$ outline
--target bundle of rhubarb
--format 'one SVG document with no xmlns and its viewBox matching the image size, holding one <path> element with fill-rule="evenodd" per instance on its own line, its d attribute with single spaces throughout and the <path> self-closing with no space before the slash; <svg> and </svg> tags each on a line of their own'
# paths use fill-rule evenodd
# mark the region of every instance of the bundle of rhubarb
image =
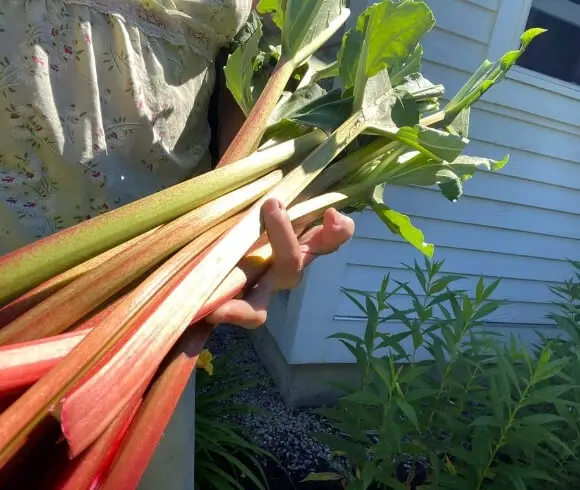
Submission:
<svg viewBox="0 0 580 490">
<path fill-rule="evenodd" d="M 383 200 L 386 185 L 438 186 L 445 198 L 455 201 L 462 195 L 462 184 L 479 168 L 496 171 L 507 162 L 462 155 L 468 144 L 469 108 L 506 73 L 541 29 L 528 30 L 521 38 L 521 47 L 493 63 L 486 60 L 458 93 L 442 104 L 445 89 L 421 76 L 421 38 L 434 27 L 434 17 L 425 3 L 417 0 L 384 0 L 367 8 L 345 34 L 336 60 L 327 63 L 317 56 L 325 42 L 343 26 L 350 13 L 340 0 L 262 0 L 236 39 L 225 70 L 226 85 L 246 115 L 246 121 L 215 170 L 55 234 L 0 258 L 0 398 L 0 487 L 17 478 L 20 488 L 135 489 L 158 443 L 212 326 L 202 320 L 213 310 L 255 283 L 268 267 L 272 252 L 261 222 L 260 209 L 266 199 L 274 197 L 287 207 L 298 235 L 317 222 L 330 206 L 350 213 L 370 207 L 389 228 L 430 257 L 434 251 L 408 217 L 390 208 Z M 265 35 L 261 16 L 269 16 L 275 29 Z M 335 90 L 322 89 L 324 78 L 334 82 Z"/>
</svg>

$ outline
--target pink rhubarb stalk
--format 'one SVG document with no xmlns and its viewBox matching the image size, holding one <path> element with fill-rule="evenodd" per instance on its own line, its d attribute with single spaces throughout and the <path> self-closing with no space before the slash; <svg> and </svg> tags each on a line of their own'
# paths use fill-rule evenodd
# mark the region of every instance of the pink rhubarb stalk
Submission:
<svg viewBox="0 0 580 490">
<path fill-rule="evenodd" d="M 8 324 L 41 302 L 45 299 L 84 274 L 98 267 L 111 258 L 134 246 L 138 242 L 152 233 L 160 227 L 158 227 L 146 232 L 99 255 L 50 279 L 23 295 L 14 300 L 0 309 L 0 328 Z"/>
<path fill-rule="evenodd" d="M 64 468 L 58 466 L 55 470 L 56 475 L 51 474 L 43 486 L 45 490 L 96 490 L 102 487 L 102 479 L 118 451 L 123 440 L 143 400 L 143 393 L 139 392 L 135 398 L 122 410 L 116 418 L 96 441 L 89 448 L 76 458 L 67 460 Z M 146 384 L 141 391 L 145 392 Z"/>
<path fill-rule="evenodd" d="M 137 487 L 160 441 L 178 402 L 188 382 L 197 363 L 200 354 L 213 326 L 205 322 L 201 322 L 187 331 L 179 342 L 160 373 L 151 386 L 116 455 L 102 483 L 101 490 L 133 489 Z"/>
<path fill-rule="evenodd" d="M 258 147 L 267 127 L 267 122 L 287 84 L 294 70 L 294 64 L 290 61 L 280 59 L 270 77 L 264 89 L 256 102 L 247 118 L 229 146 L 222 156 L 218 165 L 220 167 L 244 158 L 254 152 Z"/>
<path fill-rule="evenodd" d="M 55 293 L 33 308 L 20 316 L 0 330 L 0 345 L 26 341 L 55 335 L 64 331 L 123 288 L 163 261 L 168 256 L 220 222 L 234 215 L 246 207 L 270 189 L 282 178 L 282 172 L 278 170 L 245 186 L 200 207 L 165 225 L 159 230 L 112 257 L 100 266 L 86 273 Z"/>
<path fill-rule="evenodd" d="M 47 338 L 0 347 L 0 398 L 9 395 L 15 391 L 29 386 L 38 380 L 74 349 L 93 329 L 109 315 L 118 304 L 119 300 L 80 325 L 75 331 Z M 239 265 L 228 276 L 200 310 L 191 323 L 195 324 L 229 300 L 235 297 L 249 284 L 253 284 L 266 269 L 271 258 L 271 248 L 268 244 L 244 257 Z"/>
<path fill-rule="evenodd" d="M 132 325 L 127 325 L 123 320 L 131 319 L 138 311 L 146 315 L 155 309 L 157 302 L 167 295 L 174 285 L 172 279 L 176 271 L 165 265 L 162 271 L 156 270 L 158 283 L 147 281 L 136 288 L 142 293 L 138 299 L 129 293 L 97 327 L 64 358 L 0 414 L 0 469 L 4 468 L 26 443 L 30 436 L 36 433 L 38 427 L 43 425 L 60 400 L 70 388 L 97 364 L 113 348 L 116 341 L 121 341 L 124 334 L 130 333 Z M 182 250 L 172 257 L 171 261 L 179 268 L 183 265 L 180 260 L 189 261 L 203 250 L 226 230 L 228 223 L 224 222 L 199 237 Z M 147 374 L 143 373 L 132 388 L 134 395 L 140 382 Z M 126 399 L 124 405 L 130 401 L 132 396 Z M 161 284 L 166 284 L 165 288 L 160 288 Z M 117 410 L 115 415 L 121 411 Z"/>
</svg>

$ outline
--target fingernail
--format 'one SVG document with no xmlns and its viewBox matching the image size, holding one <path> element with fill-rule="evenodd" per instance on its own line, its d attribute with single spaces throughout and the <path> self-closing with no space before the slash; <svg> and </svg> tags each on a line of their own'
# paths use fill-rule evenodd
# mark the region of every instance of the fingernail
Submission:
<svg viewBox="0 0 580 490">
<path fill-rule="evenodd" d="M 286 209 L 283 205 L 279 200 L 275 199 L 269 199 L 264 203 L 263 207 L 263 211 L 271 215 L 276 215 L 284 211 Z"/>
</svg>

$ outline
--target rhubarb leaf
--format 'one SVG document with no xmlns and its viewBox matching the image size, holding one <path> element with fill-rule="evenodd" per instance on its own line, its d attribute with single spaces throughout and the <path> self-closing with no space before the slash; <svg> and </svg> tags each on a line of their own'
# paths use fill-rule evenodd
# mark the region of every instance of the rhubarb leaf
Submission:
<svg viewBox="0 0 580 490">
<path fill-rule="evenodd" d="M 520 48 L 507 53 L 494 63 L 486 60 L 475 73 L 448 104 L 445 108 L 445 122 L 448 125 L 465 109 L 471 106 L 485 94 L 492 87 L 503 80 L 508 72 L 515 64 L 536 36 L 543 34 L 547 30 L 540 28 L 532 28 L 523 33 L 520 39 L 521 43 Z"/>
<path fill-rule="evenodd" d="M 257 29 L 261 29 L 262 26 L 260 18 L 256 12 L 252 10 L 246 22 L 240 29 L 235 36 L 230 45 L 231 49 L 234 50 L 248 42 L 251 37 Z"/>
<path fill-rule="evenodd" d="M 399 91 L 405 91 L 411 95 L 417 101 L 425 101 L 434 99 L 438 99 L 444 96 L 445 92 L 444 86 L 439 84 L 435 85 L 427 79 L 419 72 L 415 72 L 404 77 L 400 84 L 395 87 Z"/>
<path fill-rule="evenodd" d="M 335 60 L 331 62 L 326 61 L 321 58 L 317 56 L 313 55 L 308 61 L 308 68 L 313 74 L 313 80 L 318 81 L 329 78 L 335 78 L 338 74 L 338 62 L 339 61 Z"/>
<path fill-rule="evenodd" d="M 289 60 L 293 60 L 296 65 L 302 64 L 326 42 L 345 22 L 350 12 L 344 5 L 344 0 L 310 0 L 306 2 L 302 0 L 260 0 L 257 9 L 259 13 L 271 13 L 274 22 L 281 29 L 282 55 Z"/>
<path fill-rule="evenodd" d="M 409 217 L 390 208 L 383 202 L 384 184 L 375 188 L 371 202 L 371 206 L 377 215 L 387 226 L 392 233 L 400 236 L 405 240 L 416 248 L 427 257 L 432 258 L 434 253 L 434 245 L 425 242 L 424 234 L 421 230 L 413 225 Z"/>
<path fill-rule="evenodd" d="M 249 114 L 259 94 L 254 91 L 252 85 L 252 81 L 254 74 L 253 61 L 259 52 L 259 42 L 262 35 L 261 25 L 259 23 L 255 28 L 252 34 L 249 35 L 245 43 L 237 47 L 235 51 L 229 56 L 224 71 L 227 87 L 238 104 L 246 116 Z"/>
<path fill-rule="evenodd" d="M 345 88 L 354 87 L 355 107 L 361 107 L 366 84 L 368 79 L 374 76 L 386 68 L 399 64 L 411 54 L 415 52 L 421 38 L 433 27 L 435 22 L 432 12 L 424 2 L 415 0 L 403 0 L 399 2 L 390 0 L 377 3 L 367 8 L 357 19 L 356 27 L 344 37 L 339 56 L 339 69 Z"/>
<path fill-rule="evenodd" d="M 324 96 L 326 92 L 323 88 L 316 84 L 313 84 L 306 87 L 298 89 L 294 92 L 285 92 L 272 113 L 269 120 L 269 125 L 272 126 L 291 115 L 298 112 L 301 109 L 314 101 Z M 333 92 L 332 96 L 334 101 L 336 99 L 336 95 Z"/>
<path fill-rule="evenodd" d="M 380 134 L 392 137 L 411 148 L 420 152 L 426 156 L 436 161 L 442 162 L 447 161 L 454 161 L 466 147 L 468 140 L 457 135 L 452 134 L 432 128 L 419 125 L 397 128 L 392 125 L 386 124 L 381 121 L 367 121 L 368 126 L 366 132 L 369 134 Z"/>
<path fill-rule="evenodd" d="M 284 25 L 285 21 L 285 11 L 284 6 L 286 2 L 285 0 L 260 0 L 258 4 L 256 9 L 258 13 L 265 14 L 271 14 L 273 22 L 275 23 L 278 28 L 282 29 Z"/>
<path fill-rule="evenodd" d="M 396 133 L 401 126 L 414 125 L 419 122 L 418 106 L 412 97 L 404 90 L 393 89 L 391 86 L 388 71 L 385 69 L 371 77 L 366 84 L 360 109 L 368 133 L 375 134 L 375 133 L 392 135 Z"/>
<path fill-rule="evenodd" d="M 427 158 L 423 154 L 391 166 L 383 173 L 385 180 L 391 184 L 404 185 L 416 185 L 425 186 L 440 185 L 446 188 L 444 194 L 454 195 L 456 191 L 452 192 L 447 183 L 458 180 L 465 181 L 472 177 L 477 169 L 489 170 L 498 170 L 506 164 L 509 158 L 508 156 L 499 161 L 478 157 L 460 156 L 450 163 L 437 161 Z"/>
<path fill-rule="evenodd" d="M 318 101 L 314 103 L 304 107 L 298 112 L 289 116 L 288 119 L 294 122 L 305 125 L 319 128 L 330 133 L 339 127 L 351 115 L 352 109 L 352 97 L 345 99 L 340 99 L 328 102 L 323 104 Z"/>
<path fill-rule="evenodd" d="M 320 88 L 316 90 L 311 89 L 312 85 L 303 89 L 299 89 L 293 94 L 297 97 L 290 96 L 279 108 L 274 117 L 279 118 L 271 126 L 268 131 L 268 136 L 275 134 L 292 134 L 298 130 L 297 126 L 316 127 L 331 132 L 338 127 L 350 116 L 352 108 L 352 99 L 342 99 L 339 88 L 326 93 Z M 313 96 L 322 92 L 319 97 Z"/>
<path fill-rule="evenodd" d="M 389 74 L 393 85 L 396 86 L 403 82 L 406 77 L 414 73 L 421 72 L 421 62 L 423 54 L 423 48 L 419 43 L 413 52 L 403 60 L 393 63 L 389 69 Z"/>
<path fill-rule="evenodd" d="M 358 64 L 358 60 L 364 41 L 364 35 L 356 29 L 351 29 L 345 33 L 342 39 L 341 47 L 338 54 L 338 70 L 340 79 L 343 85 L 346 90 L 350 89 L 354 87 Z"/>
<path fill-rule="evenodd" d="M 442 194 L 450 201 L 456 203 L 463 194 L 463 185 L 461 179 L 457 178 L 438 184 L 438 186 Z"/>
<path fill-rule="evenodd" d="M 452 133 L 468 139 L 469 134 L 470 114 L 471 109 L 469 107 L 462 110 L 454 120 L 447 126 L 447 130 Z"/>
</svg>

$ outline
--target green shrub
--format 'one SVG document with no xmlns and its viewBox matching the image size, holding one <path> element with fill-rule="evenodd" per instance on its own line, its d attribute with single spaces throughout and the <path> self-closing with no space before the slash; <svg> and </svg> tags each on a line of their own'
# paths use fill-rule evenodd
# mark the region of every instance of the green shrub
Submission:
<svg viewBox="0 0 580 490">
<path fill-rule="evenodd" d="M 334 423 L 339 435 L 320 434 L 319 439 L 330 446 L 335 457 L 346 463 L 333 475 L 327 474 L 324 478 L 340 478 L 348 490 L 433 488 L 442 489 L 552 489 L 575 488 L 580 481 L 580 446 L 578 409 L 580 401 L 580 330 L 579 322 L 580 268 L 578 263 L 575 280 L 551 289 L 557 295 L 556 312 L 550 315 L 565 336 L 560 338 L 543 338 L 531 348 L 486 327 L 485 319 L 503 304 L 491 297 L 499 282 L 487 284 L 480 278 L 474 292 L 454 288 L 461 276 L 439 274 L 443 262 L 426 262 L 424 271 L 416 263 L 411 268 L 420 287 L 419 292 L 387 275 L 377 293 L 349 290 L 343 291 L 368 319 L 362 336 L 341 332 L 332 336 L 349 349 L 361 370 L 360 386 L 340 386 L 346 393 L 333 408 L 324 408 L 319 411 Z M 390 301 L 395 292 L 404 292 L 411 298 L 413 307 L 405 312 L 395 308 Z M 404 327 L 393 332 L 392 324 Z M 314 480 L 322 475 L 310 475 Z"/>
</svg>

